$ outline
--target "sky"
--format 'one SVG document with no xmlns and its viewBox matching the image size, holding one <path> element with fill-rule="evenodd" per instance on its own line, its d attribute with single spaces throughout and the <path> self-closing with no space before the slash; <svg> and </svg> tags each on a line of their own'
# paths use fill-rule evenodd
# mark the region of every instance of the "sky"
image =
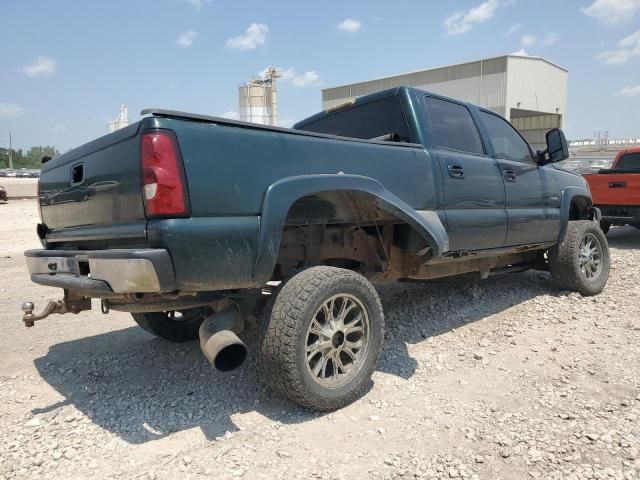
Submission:
<svg viewBox="0 0 640 480">
<path fill-rule="evenodd" d="M 568 138 L 591 137 L 595 130 L 610 130 L 610 137 L 640 137 L 640 0 L 397 0 L 393 2 L 372 0 L 278 1 L 168 0 L 52 1 L 42 0 L 0 1 L 0 147 L 7 147 L 10 131 L 16 148 L 51 144 L 63 152 L 106 133 L 106 122 L 116 118 L 121 104 L 128 104 L 130 121 L 136 121 L 142 108 L 154 107 L 233 117 L 238 111 L 237 86 L 273 64 L 285 73 L 278 85 L 280 122 L 285 127 L 320 110 L 322 88 L 400 73 L 513 53 L 545 57 L 569 70 L 567 114 L 563 125 Z"/>
</svg>

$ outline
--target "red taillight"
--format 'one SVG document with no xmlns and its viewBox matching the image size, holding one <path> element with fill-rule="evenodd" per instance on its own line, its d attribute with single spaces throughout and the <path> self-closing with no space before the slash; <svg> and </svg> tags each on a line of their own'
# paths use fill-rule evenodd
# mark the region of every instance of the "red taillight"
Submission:
<svg viewBox="0 0 640 480">
<path fill-rule="evenodd" d="M 141 140 L 142 182 L 143 196 L 145 203 L 145 210 L 148 217 L 161 216 L 183 216 L 188 214 L 185 185 L 178 145 L 174 133 L 167 131 L 155 131 L 142 133 Z"/>
</svg>

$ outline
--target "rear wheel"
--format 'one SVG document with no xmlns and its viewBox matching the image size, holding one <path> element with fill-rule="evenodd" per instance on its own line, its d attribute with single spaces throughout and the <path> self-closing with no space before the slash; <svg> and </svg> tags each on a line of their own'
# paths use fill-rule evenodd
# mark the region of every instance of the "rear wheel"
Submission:
<svg viewBox="0 0 640 480">
<path fill-rule="evenodd" d="M 608 244 L 604 233 L 596 222 L 588 221 L 569 221 L 567 233 L 562 243 L 554 246 L 548 252 L 549 268 L 554 282 L 562 289 L 577 291 L 584 295 L 594 295 L 602 291 L 607 281 L 609 275 L 610 263 Z"/>
<path fill-rule="evenodd" d="M 268 384 L 275 390 L 294 402 L 311 409 L 324 411 L 337 409 L 352 402 L 363 394 L 374 371 L 384 335 L 384 318 L 381 304 L 377 293 L 369 281 L 357 273 L 340 268 L 320 266 L 302 271 L 285 283 L 265 311 L 269 317 L 262 319 L 265 323 L 258 353 L 259 366 Z"/>
<path fill-rule="evenodd" d="M 199 328 L 205 316 L 204 307 L 199 307 L 190 309 L 163 312 L 133 313 L 131 315 L 138 325 L 146 331 L 156 336 L 172 342 L 182 342 L 191 341 L 197 339 L 199 335 Z"/>
</svg>

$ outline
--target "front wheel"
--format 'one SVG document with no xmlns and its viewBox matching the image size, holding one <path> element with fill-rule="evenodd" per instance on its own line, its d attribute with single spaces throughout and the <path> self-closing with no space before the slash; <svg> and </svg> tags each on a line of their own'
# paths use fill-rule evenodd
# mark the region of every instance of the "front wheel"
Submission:
<svg viewBox="0 0 640 480">
<path fill-rule="evenodd" d="M 132 313 L 131 315 L 138 325 L 146 331 L 156 336 L 172 342 L 182 342 L 191 341 L 197 339 L 199 335 L 199 328 L 204 318 L 205 314 L 204 307 L 199 307 L 183 310 L 175 311 L 140 313 Z"/>
<path fill-rule="evenodd" d="M 567 232 L 563 242 L 551 248 L 548 252 L 549 268 L 553 279 L 557 286 L 563 289 L 577 291 L 584 295 L 594 295 L 602 291 L 608 279 L 610 266 L 610 260 L 608 244 L 605 236 L 597 222 L 589 221 L 570 221 L 567 228 Z"/>
<path fill-rule="evenodd" d="M 294 402 L 310 409 L 321 411 L 335 410 L 352 402 L 364 393 L 376 365 L 384 335 L 384 317 L 382 307 L 377 293 L 369 281 L 355 272 L 333 267 L 320 266 L 310 268 L 299 273 L 285 283 L 272 301 L 266 317 L 258 354 L 259 367 L 271 387 Z"/>
</svg>

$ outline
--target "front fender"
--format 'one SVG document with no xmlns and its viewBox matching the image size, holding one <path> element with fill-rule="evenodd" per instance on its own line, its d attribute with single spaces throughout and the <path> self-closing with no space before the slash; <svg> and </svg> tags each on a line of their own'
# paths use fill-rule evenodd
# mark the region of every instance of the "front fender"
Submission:
<svg viewBox="0 0 640 480">
<path fill-rule="evenodd" d="M 293 204 L 299 199 L 308 195 L 332 191 L 354 191 L 367 193 L 373 196 L 379 208 L 403 220 L 413 227 L 428 243 L 432 250 L 434 256 L 439 256 L 448 250 L 448 234 L 434 211 L 417 211 L 386 189 L 376 180 L 366 176 L 343 174 L 317 174 L 290 177 L 282 179 L 272 184 L 267 190 L 263 201 L 257 254 L 254 272 L 254 281 L 265 283 L 270 279 L 277 260 L 283 230 L 288 212 Z"/>
<path fill-rule="evenodd" d="M 560 228 L 558 238 L 558 243 L 561 243 L 565 238 L 570 218 L 570 214 L 572 201 L 576 198 L 585 198 L 591 208 L 592 206 L 592 202 L 591 195 L 587 188 L 576 186 L 567 186 L 562 190 L 560 202 Z M 594 216 L 598 216 L 598 212 L 594 212 Z"/>
</svg>

